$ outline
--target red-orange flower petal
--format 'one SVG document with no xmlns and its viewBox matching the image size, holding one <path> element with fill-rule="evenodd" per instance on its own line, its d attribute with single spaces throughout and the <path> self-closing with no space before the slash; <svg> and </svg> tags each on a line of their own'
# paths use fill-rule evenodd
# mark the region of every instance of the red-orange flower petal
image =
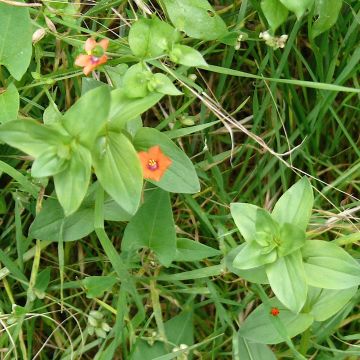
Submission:
<svg viewBox="0 0 360 360">
<path fill-rule="evenodd" d="M 76 58 L 75 63 L 75 65 L 82 67 L 86 66 L 91 63 L 91 55 L 87 55 L 81 54 Z"/>
<path fill-rule="evenodd" d="M 97 43 L 95 39 L 91 38 L 88 38 L 85 43 L 84 48 L 87 53 L 90 54 L 92 50 L 96 47 Z"/>
<path fill-rule="evenodd" d="M 147 152 L 143 151 L 138 153 L 139 158 L 143 169 L 144 178 L 156 181 L 160 181 L 160 180 L 168 168 L 172 163 L 171 159 L 164 154 L 159 145 L 149 148 Z"/>
<path fill-rule="evenodd" d="M 109 45 L 109 40 L 107 39 L 103 39 L 97 44 L 99 45 L 104 49 L 102 50 L 106 51 Z"/>
</svg>

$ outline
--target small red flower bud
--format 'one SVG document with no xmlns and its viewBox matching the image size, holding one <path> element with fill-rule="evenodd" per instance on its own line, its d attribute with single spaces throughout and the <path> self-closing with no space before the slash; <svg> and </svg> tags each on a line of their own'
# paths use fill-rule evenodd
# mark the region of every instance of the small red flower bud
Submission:
<svg viewBox="0 0 360 360">
<path fill-rule="evenodd" d="M 270 315 L 277 316 L 278 316 L 280 312 L 278 308 L 274 307 L 275 308 L 272 308 L 270 313 L 272 314 Z"/>
</svg>

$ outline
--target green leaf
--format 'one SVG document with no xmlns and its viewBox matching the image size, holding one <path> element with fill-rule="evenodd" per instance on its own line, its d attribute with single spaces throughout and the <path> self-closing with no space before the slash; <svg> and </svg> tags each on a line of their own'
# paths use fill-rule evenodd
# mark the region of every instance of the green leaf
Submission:
<svg viewBox="0 0 360 360">
<path fill-rule="evenodd" d="M 306 237 L 305 231 L 296 226 L 291 224 L 286 223 L 281 227 L 280 234 L 280 244 L 278 247 L 278 254 L 280 257 L 288 255 L 293 252 L 299 249 L 305 245 Z"/>
<path fill-rule="evenodd" d="M 233 360 L 276 360 L 275 354 L 271 351 L 269 347 L 263 344 L 251 342 L 241 336 L 240 337 L 238 333 L 234 333 L 233 338 Z"/>
<path fill-rule="evenodd" d="M 273 219 L 269 213 L 264 209 L 258 208 L 256 214 L 256 219 L 255 223 L 256 233 L 255 240 L 260 246 L 265 247 L 275 245 L 274 239 L 279 237 L 280 230 L 279 226 Z"/>
<path fill-rule="evenodd" d="M 118 66 L 104 66 L 105 70 L 111 81 L 113 86 L 116 88 L 121 88 L 123 85 L 123 77 L 128 69 L 128 65 L 124 63 L 120 64 L 116 65 Z"/>
<path fill-rule="evenodd" d="M 17 88 L 12 82 L 5 90 L 0 89 L 0 123 L 3 123 L 17 119 L 20 103 L 19 94 Z M 0 18 L 1 20 L 1 13 Z"/>
<path fill-rule="evenodd" d="M 148 84 L 153 75 L 141 62 L 130 67 L 125 74 L 123 80 L 123 85 L 126 90 L 127 97 L 132 98 L 143 98 L 149 93 Z"/>
<path fill-rule="evenodd" d="M 159 187 L 167 191 L 179 193 L 197 193 L 200 189 L 200 184 L 193 164 L 183 151 L 176 146 L 168 137 L 156 129 L 144 127 L 137 132 L 134 139 L 134 146 L 139 151 L 146 151 L 151 147 L 159 145 L 163 153 L 172 160 L 172 163 L 163 176 L 160 181 L 150 181 Z"/>
<path fill-rule="evenodd" d="M 197 39 L 208 40 L 213 40 L 218 39 L 226 35 L 227 31 L 226 25 L 219 15 L 217 15 L 207 0 L 163 0 L 167 12 L 172 22 L 178 30 L 183 31 L 189 36 Z"/>
<path fill-rule="evenodd" d="M 96 175 L 99 181 L 105 190 L 124 210 L 130 214 L 134 214 L 138 208 L 140 201 L 141 191 L 143 182 L 141 166 L 138 156 L 133 146 L 126 136 L 122 134 L 113 132 L 109 132 L 104 136 L 98 138 L 92 154 L 93 156 L 93 163 Z"/>
<path fill-rule="evenodd" d="M 38 273 L 38 274 L 36 278 L 36 282 L 34 288 L 35 295 L 40 299 L 44 299 L 46 294 L 45 293 L 45 292 L 48 287 L 50 281 L 51 269 L 47 268 Z"/>
<path fill-rule="evenodd" d="M 134 55 L 142 59 L 147 58 L 155 58 L 165 54 L 167 50 L 171 48 L 172 44 L 180 40 L 180 35 L 177 30 L 167 23 L 156 18 L 150 19 L 140 19 L 131 26 L 128 39 L 130 48 Z"/>
<path fill-rule="evenodd" d="M 100 81 L 96 80 L 92 78 L 84 77 L 82 77 L 81 84 L 81 97 L 83 96 L 90 91 L 99 87 L 104 86 L 108 88 L 110 87 L 106 84 Z"/>
<path fill-rule="evenodd" d="M 246 203 L 231 203 L 230 206 L 231 214 L 237 227 L 242 235 L 246 242 L 250 242 L 254 241 L 256 234 L 256 216 L 257 212 L 260 208 L 254 205 Z"/>
<path fill-rule="evenodd" d="M 286 21 L 288 16 L 288 11 L 286 7 L 279 1 L 281 0 L 262 0 L 261 3 L 261 8 L 270 26 L 272 31 L 275 33 L 276 29 Z"/>
<path fill-rule="evenodd" d="M 312 25 L 310 29 L 310 33 L 312 38 L 314 38 L 318 36 L 322 33 L 331 28 L 336 22 L 340 12 L 344 0 L 316 0 L 315 13 L 318 16 L 316 21 Z"/>
<path fill-rule="evenodd" d="M 315 0 L 280 0 L 281 3 L 289 10 L 295 13 L 298 19 L 300 19 L 307 9 L 311 7 L 314 1 Z"/>
<path fill-rule="evenodd" d="M 59 234 L 62 225 L 63 241 L 73 241 L 83 238 L 89 234 L 94 230 L 94 208 L 95 200 L 94 191 L 98 184 L 93 184 L 89 189 L 89 191 L 81 206 L 76 212 L 66 218 L 63 210 L 57 199 L 49 198 L 43 202 L 41 211 L 37 215 L 30 227 L 29 232 L 29 236 L 40 240 L 55 241 L 59 241 Z M 129 221 L 131 216 L 127 213 L 111 198 L 107 196 L 104 203 L 104 216 L 105 220 L 116 221 Z"/>
<path fill-rule="evenodd" d="M 122 242 L 122 250 L 134 250 L 145 247 L 151 249 L 158 257 L 161 264 L 169 266 L 176 256 L 176 235 L 169 194 L 159 189 L 154 189 L 147 194 L 145 201 L 138 211 L 130 221 L 125 230 Z"/>
<path fill-rule="evenodd" d="M 64 212 L 59 202 L 55 199 L 49 198 L 43 204 L 42 210 L 39 213 L 31 225 L 29 231 L 29 236 L 41 240 L 59 241 L 59 235 L 62 223 L 63 223 L 63 241 L 72 241 L 80 239 L 86 236 L 94 230 L 93 220 L 94 216 L 94 208 L 83 207 L 68 217 L 65 217 Z"/>
<path fill-rule="evenodd" d="M 173 46 L 173 47 L 169 53 L 170 60 L 176 63 L 187 66 L 192 67 L 203 66 L 207 66 L 207 64 L 200 52 L 196 50 L 189 46 L 177 44 Z"/>
<path fill-rule="evenodd" d="M 308 283 L 312 286 L 328 289 L 344 289 L 359 285 L 360 283 L 360 266 L 357 261 L 350 256 L 347 252 L 338 246 L 329 242 L 317 240 L 307 240 L 305 246 L 301 249 L 304 260 L 304 267 Z"/>
<path fill-rule="evenodd" d="M 91 149 L 98 134 L 101 129 L 105 124 L 108 119 L 110 104 L 110 89 L 106 86 L 100 86 L 88 92 L 77 101 L 63 116 L 63 124 L 68 133 L 70 134 L 86 147 Z"/>
<path fill-rule="evenodd" d="M 55 103 L 50 103 L 48 107 L 45 110 L 43 114 L 43 120 L 44 124 L 48 125 L 55 124 L 61 122 L 62 116 Z"/>
<path fill-rule="evenodd" d="M 67 165 L 67 159 L 63 157 L 58 157 L 58 152 L 56 147 L 52 147 L 40 155 L 35 160 L 32 165 L 31 172 L 32 176 L 42 178 L 40 177 L 45 177 L 57 174 L 61 172 L 66 169 Z"/>
<path fill-rule="evenodd" d="M 16 80 L 20 80 L 26 71 L 30 63 L 32 52 L 32 28 L 30 20 L 29 11 L 27 7 L 9 5 L 1 2 L 0 5 L 0 64 L 5 65 L 11 74 Z"/>
<path fill-rule="evenodd" d="M 32 120 L 15 120 L 6 123 L 0 126 L 0 140 L 34 157 L 37 157 L 44 153 L 52 146 L 56 146 L 63 143 L 69 142 L 70 138 L 65 137 L 57 131 Z"/>
<path fill-rule="evenodd" d="M 315 321 L 324 321 L 334 315 L 344 307 L 357 292 L 357 286 L 346 289 L 336 290 L 322 289 L 313 287 L 309 287 L 307 303 L 304 308 L 309 309 L 309 313 L 314 316 Z"/>
<path fill-rule="evenodd" d="M 271 216 L 280 224 L 289 223 L 297 226 L 305 232 L 311 215 L 314 200 L 313 196 L 313 192 L 310 184 L 306 177 L 303 178 L 287 190 L 280 198 L 275 205 Z"/>
<path fill-rule="evenodd" d="M 149 343 L 144 340 L 138 339 L 134 345 L 135 349 L 135 350 L 131 358 L 133 360 L 155 359 L 156 358 L 160 356 L 164 355 L 168 353 L 165 349 L 165 347 L 163 343 L 157 341 L 151 345 L 149 345 Z"/>
<path fill-rule="evenodd" d="M 196 241 L 188 239 L 182 238 L 177 240 L 176 261 L 199 261 L 203 259 L 218 255 L 221 253 L 220 251 Z"/>
<path fill-rule="evenodd" d="M 248 281 L 255 283 L 264 284 L 268 284 L 269 282 L 265 270 L 265 266 L 261 266 L 256 268 L 254 268 L 247 270 L 242 270 L 238 269 L 233 266 L 233 262 L 238 253 L 247 245 L 245 243 L 231 250 L 225 257 L 224 261 L 226 266 L 229 271 Z"/>
<path fill-rule="evenodd" d="M 131 99 L 127 96 L 127 89 L 120 88 L 111 92 L 110 124 L 110 126 L 119 130 L 125 127 L 125 125 L 128 121 L 133 119 L 140 115 L 147 110 L 159 102 L 164 95 L 159 93 L 151 93 L 144 97 L 143 98 Z"/>
<path fill-rule="evenodd" d="M 164 94 L 175 96 L 182 95 L 182 92 L 178 90 L 169 78 L 165 75 L 161 73 L 155 73 L 151 79 L 148 84 L 148 88 L 152 91 L 156 91 L 161 93 Z"/>
<path fill-rule="evenodd" d="M 184 310 L 178 315 L 165 322 L 164 325 L 166 335 L 169 342 L 178 346 L 182 344 L 185 344 L 189 346 L 193 345 L 194 341 L 194 336 L 193 313 L 192 309 L 193 308 L 189 307 Z"/>
<path fill-rule="evenodd" d="M 54 177 L 55 188 L 57 196 L 66 216 L 68 216 L 75 212 L 80 206 L 87 192 L 90 180 L 91 170 L 91 154 L 87 149 L 80 145 L 79 145 L 74 148 L 66 169 L 60 173 L 56 174 Z"/>
<path fill-rule="evenodd" d="M 263 265 L 272 263 L 276 260 L 277 256 L 275 249 L 268 253 L 264 254 L 264 248 L 256 242 L 252 242 L 250 243 L 246 243 L 242 250 L 238 253 L 233 262 L 233 267 L 242 270 L 246 270 L 262 266 Z"/>
<path fill-rule="evenodd" d="M 304 268 L 300 251 L 296 251 L 289 255 L 277 259 L 277 261 L 266 266 L 266 271 L 271 288 L 278 299 L 290 310 L 295 313 L 299 313 L 305 303 L 307 295 L 307 285 Z"/>
<path fill-rule="evenodd" d="M 241 326 L 238 334 L 243 337 L 253 342 L 265 344 L 277 344 L 286 341 L 278 332 L 266 307 L 262 304 L 249 315 Z M 302 313 L 296 314 L 283 307 L 281 303 L 275 298 L 269 300 L 272 307 L 276 307 L 281 311 L 277 317 L 283 324 L 287 331 L 287 335 L 291 338 L 303 332 L 312 324 L 314 320 L 312 315 Z"/>
<path fill-rule="evenodd" d="M 89 298 L 95 298 L 102 297 L 104 292 L 107 291 L 111 290 L 111 289 L 117 281 L 118 282 L 117 278 L 114 276 L 90 276 L 81 281 L 86 290 L 86 297 Z"/>
</svg>

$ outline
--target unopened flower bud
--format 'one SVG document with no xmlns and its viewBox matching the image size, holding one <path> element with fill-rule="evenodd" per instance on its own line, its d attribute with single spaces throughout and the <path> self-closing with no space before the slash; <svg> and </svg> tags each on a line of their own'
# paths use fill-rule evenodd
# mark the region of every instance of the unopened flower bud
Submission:
<svg viewBox="0 0 360 360">
<path fill-rule="evenodd" d="M 45 29 L 41 28 L 38 29 L 33 33 L 32 38 L 32 43 L 35 44 L 41 40 L 45 35 L 46 33 Z"/>
<path fill-rule="evenodd" d="M 57 33 L 57 30 L 54 24 L 49 18 L 45 16 L 45 21 L 48 27 L 52 32 Z"/>
</svg>

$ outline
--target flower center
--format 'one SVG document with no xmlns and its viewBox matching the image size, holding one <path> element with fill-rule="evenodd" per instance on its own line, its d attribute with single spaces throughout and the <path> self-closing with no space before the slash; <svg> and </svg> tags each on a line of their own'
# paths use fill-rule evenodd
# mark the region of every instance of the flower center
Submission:
<svg viewBox="0 0 360 360">
<path fill-rule="evenodd" d="M 91 56 L 90 60 L 92 64 L 95 64 L 99 62 L 99 57 L 93 56 Z"/>
<path fill-rule="evenodd" d="M 149 170 L 154 171 L 158 169 L 159 167 L 158 162 L 156 160 L 152 159 L 151 158 L 148 162 L 147 167 Z"/>
</svg>

